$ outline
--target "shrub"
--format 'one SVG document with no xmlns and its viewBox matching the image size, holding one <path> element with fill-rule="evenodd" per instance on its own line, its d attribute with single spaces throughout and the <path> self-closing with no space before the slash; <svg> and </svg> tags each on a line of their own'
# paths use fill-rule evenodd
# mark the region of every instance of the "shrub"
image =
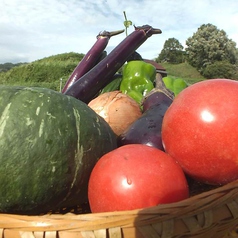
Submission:
<svg viewBox="0 0 238 238">
<path fill-rule="evenodd" d="M 213 78 L 223 78 L 234 79 L 238 79 L 235 65 L 232 64 L 226 61 L 216 61 L 215 63 L 208 65 L 202 70 L 201 69 L 201 74 L 206 78 L 212 79 Z"/>
</svg>

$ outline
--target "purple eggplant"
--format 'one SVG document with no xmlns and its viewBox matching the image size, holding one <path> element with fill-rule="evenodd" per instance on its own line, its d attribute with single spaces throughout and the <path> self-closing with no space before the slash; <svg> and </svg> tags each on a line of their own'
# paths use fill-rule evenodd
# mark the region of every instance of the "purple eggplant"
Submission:
<svg viewBox="0 0 238 238">
<path fill-rule="evenodd" d="M 161 135 L 161 130 L 163 118 L 166 111 L 173 101 L 173 94 L 166 88 L 162 82 L 162 78 L 158 79 L 157 77 L 156 82 L 156 88 L 149 93 L 145 98 L 142 104 L 143 112 L 142 116 L 138 119 L 131 125 L 122 134 L 118 136 L 118 146 L 129 144 L 145 144 L 159 149 L 164 151 Z"/>
<path fill-rule="evenodd" d="M 65 86 L 63 87 L 62 92 L 63 93 L 71 86 L 81 77 L 97 64 L 100 61 L 106 56 L 106 51 L 104 51 L 108 43 L 110 38 L 115 35 L 117 35 L 125 31 L 123 30 L 118 30 L 120 31 L 115 31 L 111 32 L 105 31 L 102 32 L 97 35 L 97 40 L 93 46 L 92 47 L 78 64 L 66 82 Z"/>
<path fill-rule="evenodd" d="M 76 98 L 86 103 L 89 103 L 99 91 L 107 85 L 113 78 L 113 76 L 121 67 L 127 60 L 132 53 L 151 36 L 154 34 L 160 34 L 162 30 L 153 28 L 149 25 L 145 25 L 140 27 L 135 27 L 134 31 L 129 35 L 117 46 L 102 60 L 95 66 L 89 71 L 80 78 L 70 87 L 66 90 L 65 94 Z"/>
</svg>

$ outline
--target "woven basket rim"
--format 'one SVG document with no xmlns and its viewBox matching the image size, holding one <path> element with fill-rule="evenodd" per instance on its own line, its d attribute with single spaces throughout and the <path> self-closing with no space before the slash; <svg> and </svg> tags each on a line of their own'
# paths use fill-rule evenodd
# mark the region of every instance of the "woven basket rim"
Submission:
<svg viewBox="0 0 238 238">
<path fill-rule="evenodd" d="M 115 226 L 124 227 L 139 226 L 149 224 L 152 222 L 162 222 L 174 219 L 185 219 L 185 218 L 206 212 L 212 209 L 219 211 L 219 208 L 237 199 L 238 204 L 238 180 L 214 189 L 193 196 L 189 198 L 175 203 L 163 204 L 156 206 L 142 209 L 138 209 L 126 211 L 105 212 L 99 213 L 75 214 L 71 213 L 61 214 L 30 215 L 23 215 L 0 213 L 0 228 L 32 230 L 42 231 L 61 230 L 68 229 L 69 224 L 71 230 L 86 230 L 110 228 Z M 227 213 L 221 218 L 226 220 Z M 238 219 L 238 212 L 237 210 L 236 218 Z"/>
</svg>

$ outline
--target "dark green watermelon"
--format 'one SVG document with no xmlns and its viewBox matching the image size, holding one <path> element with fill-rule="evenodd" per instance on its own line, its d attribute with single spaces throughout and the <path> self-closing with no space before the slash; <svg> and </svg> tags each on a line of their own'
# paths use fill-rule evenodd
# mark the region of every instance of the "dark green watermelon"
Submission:
<svg viewBox="0 0 238 238">
<path fill-rule="evenodd" d="M 46 212 L 64 207 L 68 207 L 78 205 L 87 201 L 87 187 L 90 174 L 92 169 L 100 157 L 104 154 L 116 148 L 116 138 L 112 130 L 106 122 L 84 103 L 74 98 L 49 89 L 39 88 L 8 86 L 0 86 L 0 212 L 22 214 L 37 214 Z"/>
</svg>

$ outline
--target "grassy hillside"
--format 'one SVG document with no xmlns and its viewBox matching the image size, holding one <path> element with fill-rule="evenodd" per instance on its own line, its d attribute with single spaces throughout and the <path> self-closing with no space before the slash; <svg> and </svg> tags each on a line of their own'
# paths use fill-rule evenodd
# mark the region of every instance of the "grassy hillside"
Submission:
<svg viewBox="0 0 238 238">
<path fill-rule="evenodd" d="M 187 63 L 185 62 L 186 63 L 175 64 L 165 63 L 161 63 L 161 64 L 166 70 L 170 76 L 180 77 L 184 79 L 187 83 L 192 84 L 194 83 L 206 79 L 202 76 L 201 76 L 199 72 L 193 67 Z"/>
<path fill-rule="evenodd" d="M 65 85 L 66 81 L 71 74 L 78 63 L 85 55 L 71 52 L 72 53 L 68 53 L 60 54 L 44 58 L 27 64 L 23 64 L 12 68 L 6 72 L 0 72 L 0 85 L 12 85 L 33 86 L 37 86 L 41 87 L 50 88 L 57 91 L 60 91 L 60 83 L 62 78 L 62 87 Z M 195 68 L 186 63 L 176 64 L 162 63 L 163 67 L 165 68 L 169 75 L 183 78 L 189 83 L 193 83 L 204 79 Z"/>
<path fill-rule="evenodd" d="M 0 85 L 13 85 L 32 86 L 36 86 L 50 88 L 59 92 L 60 88 L 60 82 L 62 77 L 62 84 L 64 85 L 67 79 L 84 55 L 75 53 L 66 53 L 52 56 L 35 61 L 31 63 L 26 64 L 11 68 L 11 69 L 6 72 L 0 72 Z"/>
</svg>

